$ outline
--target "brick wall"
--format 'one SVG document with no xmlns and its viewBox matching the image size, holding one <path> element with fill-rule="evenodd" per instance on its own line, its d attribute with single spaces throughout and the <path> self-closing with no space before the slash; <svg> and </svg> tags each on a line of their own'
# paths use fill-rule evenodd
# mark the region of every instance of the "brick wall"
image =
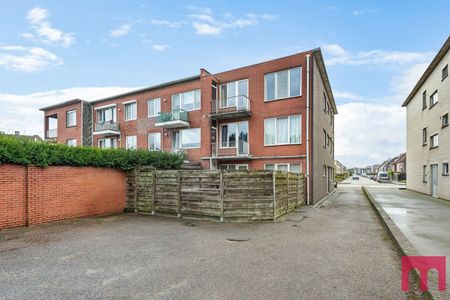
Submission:
<svg viewBox="0 0 450 300">
<path fill-rule="evenodd" d="M 46 168 L 17 166 L 13 165 L 0 165 L 0 212 L 0 228 L 31 225 L 60 220 L 82 217 L 122 212 L 125 206 L 126 190 L 126 175 L 123 171 L 103 168 L 55 166 Z"/>
</svg>

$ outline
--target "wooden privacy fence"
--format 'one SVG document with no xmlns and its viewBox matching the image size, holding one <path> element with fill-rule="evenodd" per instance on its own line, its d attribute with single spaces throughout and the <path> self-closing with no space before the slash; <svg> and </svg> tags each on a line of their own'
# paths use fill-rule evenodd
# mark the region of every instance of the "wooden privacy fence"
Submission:
<svg viewBox="0 0 450 300">
<path fill-rule="evenodd" d="M 222 221 L 238 221 L 273 220 L 288 212 L 293 210 L 304 203 L 304 174 L 278 171 L 229 171 L 181 170 L 153 170 L 141 167 L 130 172 L 128 176 L 127 201 L 127 211 L 139 213 L 170 215 L 181 217 L 212 218 Z"/>
</svg>

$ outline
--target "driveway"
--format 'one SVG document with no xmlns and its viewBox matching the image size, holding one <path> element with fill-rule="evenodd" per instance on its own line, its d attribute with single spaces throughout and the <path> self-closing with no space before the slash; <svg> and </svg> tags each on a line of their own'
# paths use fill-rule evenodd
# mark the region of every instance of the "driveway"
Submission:
<svg viewBox="0 0 450 300">
<path fill-rule="evenodd" d="M 401 290 L 401 278 L 399 257 L 359 187 L 348 186 L 337 190 L 316 208 L 306 207 L 287 215 L 276 223 L 226 224 L 139 215 L 123 215 L 62 222 L 27 228 L 11 229 L 0 231 L 0 298 L 10 299 L 55 298 L 73 299 L 81 298 L 222 299 L 398 299 L 407 297 Z"/>
</svg>

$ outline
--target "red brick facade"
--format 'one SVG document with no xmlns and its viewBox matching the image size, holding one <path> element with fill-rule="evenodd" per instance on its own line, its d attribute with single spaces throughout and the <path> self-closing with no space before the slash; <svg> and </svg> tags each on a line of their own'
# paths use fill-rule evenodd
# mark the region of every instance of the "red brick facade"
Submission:
<svg viewBox="0 0 450 300">
<path fill-rule="evenodd" d="M 126 190 L 126 173 L 116 170 L 103 168 L 54 166 L 46 168 L 7 165 L 0 165 L 0 216 L 0 228 L 32 225 L 60 220 L 82 217 L 122 212 L 125 206 Z"/>
</svg>

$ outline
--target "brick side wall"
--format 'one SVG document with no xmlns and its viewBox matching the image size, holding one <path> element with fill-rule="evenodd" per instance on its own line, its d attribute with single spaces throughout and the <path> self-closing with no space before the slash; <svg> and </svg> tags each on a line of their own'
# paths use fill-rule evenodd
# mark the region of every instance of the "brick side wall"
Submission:
<svg viewBox="0 0 450 300">
<path fill-rule="evenodd" d="M 28 167 L 9 165 L 0 165 L 0 188 L 2 192 L 0 196 L 0 228 L 20 226 L 26 225 L 27 213 L 26 203 L 28 202 L 28 226 L 52 221 L 122 212 L 125 206 L 126 192 L 126 173 L 118 170 L 100 168 L 55 166 L 46 168 Z"/>
</svg>

